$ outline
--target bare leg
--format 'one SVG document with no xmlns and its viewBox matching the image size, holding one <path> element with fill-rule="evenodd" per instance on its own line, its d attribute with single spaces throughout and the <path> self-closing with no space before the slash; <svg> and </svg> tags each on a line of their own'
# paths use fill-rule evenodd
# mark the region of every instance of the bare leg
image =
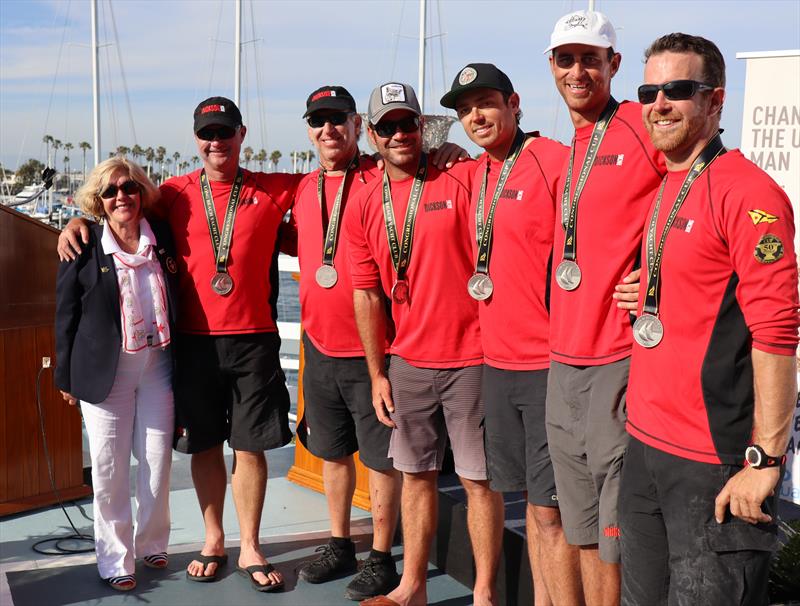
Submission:
<svg viewBox="0 0 800 606">
<path fill-rule="evenodd" d="M 476 576 L 473 591 L 474 606 L 490 606 L 496 604 L 496 578 L 502 540 L 504 512 L 502 495 L 489 489 L 488 481 L 477 481 L 460 478 L 467 495 L 467 520 L 476 568 Z"/>
<path fill-rule="evenodd" d="M 402 606 L 425 606 L 427 602 L 426 582 L 429 553 L 436 526 L 438 513 L 437 471 L 429 471 L 418 473 L 403 473 L 402 500 L 404 547 L 403 572 L 400 585 L 387 596 Z"/>
<path fill-rule="evenodd" d="M 240 530 L 240 544 L 239 567 L 267 563 L 261 551 L 259 541 L 260 524 L 266 490 L 267 468 L 266 458 L 263 452 L 234 451 L 234 464 L 231 482 Z M 277 570 L 269 574 L 269 580 L 263 573 L 255 573 L 254 578 L 259 584 L 266 585 L 282 581 L 282 576 Z"/>
<path fill-rule="evenodd" d="M 351 503 L 355 489 L 356 477 L 355 468 L 352 455 L 334 460 L 324 460 L 322 469 L 323 475 L 323 483 L 329 511 L 331 526 L 331 536 L 343 538 L 350 538 L 350 521 Z"/>
<path fill-rule="evenodd" d="M 580 562 L 583 585 L 587 606 L 617 606 L 620 601 L 620 569 L 619 564 L 613 564 L 602 561 L 599 557 L 599 551 L 597 545 L 580 547 Z"/>
<path fill-rule="evenodd" d="M 401 474 L 393 469 L 380 471 L 369 469 L 370 496 L 373 521 L 373 549 L 384 552 L 390 552 L 395 532 L 400 506 L 401 482 Z"/>
<path fill-rule="evenodd" d="M 559 508 L 538 506 L 527 503 L 526 527 L 528 532 L 528 549 L 534 581 L 535 606 L 567 606 L 584 604 L 580 573 L 579 549 L 567 543 L 562 530 Z"/>
<path fill-rule="evenodd" d="M 222 525 L 223 510 L 227 483 L 227 471 L 224 460 L 222 444 L 192 455 L 191 460 L 191 473 L 203 518 L 205 530 L 205 539 L 201 554 L 206 555 L 221 555 L 225 554 L 224 541 L 224 531 Z M 213 576 L 217 568 L 217 563 L 210 563 L 204 567 L 201 562 L 194 560 L 187 567 L 188 573 L 193 576 Z"/>
</svg>

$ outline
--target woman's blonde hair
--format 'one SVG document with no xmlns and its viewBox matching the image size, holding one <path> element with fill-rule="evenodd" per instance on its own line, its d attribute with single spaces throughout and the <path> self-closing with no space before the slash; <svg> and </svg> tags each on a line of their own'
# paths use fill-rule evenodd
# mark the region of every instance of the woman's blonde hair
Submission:
<svg viewBox="0 0 800 606">
<path fill-rule="evenodd" d="M 142 212 L 144 212 L 160 198 L 160 191 L 147 176 L 143 169 L 139 165 L 123 156 L 115 156 L 98 164 L 87 177 L 85 182 L 76 193 L 75 198 L 82 211 L 99 219 L 105 215 L 100 195 L 107 187 L 114 172 L 122 171 L 139 186 Z"/>
</svg>

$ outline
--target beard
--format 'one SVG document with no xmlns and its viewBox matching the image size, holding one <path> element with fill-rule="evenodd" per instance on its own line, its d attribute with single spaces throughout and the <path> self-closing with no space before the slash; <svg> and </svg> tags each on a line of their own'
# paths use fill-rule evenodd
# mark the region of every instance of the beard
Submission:
<svg viewBox="0 0 800 606">
<path fill-rule="evenodd" d="M 704 118 L 698 114 L 690 116 L 670 114 L 662 115 L 653 113 L 646 122 L 646 127 L 655 148 L 662 152 L 666 153 L 674 151 L 690 145 L 698 138 L 698 133 L 702 132 L 705 124 Z M 661 131 L 654 122 L 661 119 L 682 119 L 678 127 L 667 131 Z"/>
</svg>

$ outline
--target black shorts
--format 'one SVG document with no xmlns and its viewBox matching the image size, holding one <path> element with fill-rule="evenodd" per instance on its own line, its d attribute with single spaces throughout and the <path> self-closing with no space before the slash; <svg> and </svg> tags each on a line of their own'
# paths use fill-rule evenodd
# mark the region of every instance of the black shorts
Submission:
<svg viewBox="0 0 800 606">
<path fill-rule="evenodd" d="M 326 460 L 337 460 L 359 451 L 359 457 L 366 467 L 377 470 L 392 470 L 392 460 L 388 456 L 391 429 L 378 421 L 372 403 L 371 383 L 365 358 L 338 358 L 325 355 L 318 350 L 304 333 L 303 338 L 305 361 L 303 376 L 303 398 L 305 405 L 303 421 L 299 424 L 298 433 L 305 430 L 306 436 L 302 441 L 313 455 Z"/>
<path fill-rule="evenodd" d="M 231 449 L 254 452 L 280 447 L 290 442 L 292 436 L 288 421 L 290 401 L 279 359 L 280 338 L 276 332 L 251 334 L 214 336 L 178 334 L 176 340 L 175 400 L 176 408 L 176 434 L 174 447 L 180 452 L 197 453 L 218 445 L 227 439 Z"/>
<path fill-rule="evenodd" d="M 485 410 L 485 437 L 487 465 L 492 489 L 499 492 L 527 491 L 527 501 L 534 505 L 556 507 L 558 503 L 553 469 L 548 449 L 545 419 L 545 408 L 548 373 L 547 369 L 526 371 L 499 369 L 484 365 L 482 391 Z"/>
<path fill-rule="evenodd" d="M 715 498 L 729 479 L 740 470 L 741 466 L 703 463 L 681 458 L 651 447 L 632 437 L 625 455 L 619 499 L 619 518 L 621 534 L 622 576 L 622 604 L 627 606 L 646 605 L 681 605 L 728 606 L 768 604 L 768 583 L 770 556 L 778 545 L 776 523 L 752 525 L 727 513 L 722 525 L 715 521 Z M 762 505 L 762 510 L 776 519 L 779 484 Z"/>
</svg>

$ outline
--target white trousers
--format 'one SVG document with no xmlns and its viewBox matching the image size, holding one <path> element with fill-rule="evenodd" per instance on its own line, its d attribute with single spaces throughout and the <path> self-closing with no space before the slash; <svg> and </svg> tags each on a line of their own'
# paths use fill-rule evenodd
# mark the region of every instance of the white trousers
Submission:
<svg viewBox="0 0 800 606">
<path fill-rule="evenodd" d="M 169 351 L 147 348 L 134 354 L 121 353 L 113 387 L 106 400 L 97 404 L 80 402 L 88 437 L 91 458 L 94 495 L 94 530 L 97 562 L 101 578 L 133 574 L 135 558 L 167 551 L 170 527 L 169 502 L 169 486 L 171 463 L 171 451 L 174 429 L 174 405 L 171 384 L 171 363 Z M 136 477 L 135 497 L 137 513 L 134 531 L 130 494 L 130 469 L 131 453 L 138 462 Z"/>
</svg>

